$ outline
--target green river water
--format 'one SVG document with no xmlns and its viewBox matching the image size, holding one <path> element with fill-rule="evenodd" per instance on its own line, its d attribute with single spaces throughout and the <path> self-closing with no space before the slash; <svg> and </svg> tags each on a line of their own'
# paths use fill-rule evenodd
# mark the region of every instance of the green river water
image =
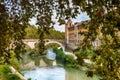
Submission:
<svg viewBox="0 0 120 80">
<path fill-rule="evenodd" d="M 74 69 L 65 69 L 61 67 L 39 67 L 41 68 L 37 68 L 33 70 L 25 71 L 24 72 L 26 78 L 31 78 L 31 80 L 98 80 L 100 79 L 96 76 L 94 76 L 91 78 L 92 77 L 87 77 L 85 73 L 82 71 Z"/>
</svg>

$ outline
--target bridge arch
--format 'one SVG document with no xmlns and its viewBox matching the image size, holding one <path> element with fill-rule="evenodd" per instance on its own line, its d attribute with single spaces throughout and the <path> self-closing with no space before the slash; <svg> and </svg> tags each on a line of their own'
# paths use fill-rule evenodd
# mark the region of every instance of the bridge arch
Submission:
<svg viewBox="0 0 120 80">
<path fill-rule="evenodd" d="M 31 49 L 35 48 L 35 45 L 38 44 L 39 40 L 37 39 L 25 39 L 24 38 L 23 43 L 27 45 L 31 48 L 33 48 Z M 56 40 L 50 39 L 46 39 L 45 42 L 45 46 L 49 44 L 55 43 L 59 45 L 64 49 L 62 50 L 65 50 L 64 43 L 64 41 L 62 40 Z"/>
<path fill-rule="evenodd" d="M 28 46 L 32 49 L 35 48 L 35 44 L 38 43 L 38 39 L 24 39 L 22 40 L 24 44 Z"/>
<path fill-rule="evenodd" d="M 45 45 L 46 46 L 50 44 L 55 43 L 59 45 L 60 45 L 60 46 L 64 51 L 65 49 L 65 48 L 62 43 L 61 43 L 57 41 L 48 41 L 50 42 L 46 42 Z"/>
</svg>

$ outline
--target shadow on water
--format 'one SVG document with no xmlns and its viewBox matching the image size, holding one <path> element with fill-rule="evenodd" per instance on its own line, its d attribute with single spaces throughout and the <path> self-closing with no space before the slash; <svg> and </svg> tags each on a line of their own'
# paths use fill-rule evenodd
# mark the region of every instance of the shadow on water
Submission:
<svg viewBox="0 0 120 80">
<path fill-rule="evenodd" d="M 55 54 L 52 49 L 48 49 L 46 52 L 46 55 L 32 54 L 32 55 L 29 53 L 22 54 L 22 58 L 23 58 L 21 61 L 21 68 L 22 70 L 26 70 L 27 68 L 27 70 L 31 69 L 35 69 L 37 67 L 41 67 L 52 66 L 53 64 L 53 62 L 57 61 L 55 60 L 56 56 L 56 52 Z"/>
</svg>

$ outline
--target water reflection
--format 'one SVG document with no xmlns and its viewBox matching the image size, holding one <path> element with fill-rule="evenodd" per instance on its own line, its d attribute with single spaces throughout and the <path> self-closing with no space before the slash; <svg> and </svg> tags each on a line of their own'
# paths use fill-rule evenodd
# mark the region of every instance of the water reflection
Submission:
<svg viewBox="0 0 120 80">
<path fill-rule="evenodd" d="M 60 68 L 57 67 L 53 67 L 55 68 L 38 68 L 34 70 L 28 71 L 23 72 L 25 73 L 25 77 L 27 78 L 31 78 L 31 80 L 65 80 L 65 69 L 63 68 L 58 67 Z"/>
<path fill-rule="evenodd" d="M 23 72 L 25 73 L 25 77 L 27 78 L 31 78 L 31 80 L 99 80 L 97 76 L 92 77 L 94 78 L 87 77 L 85 73 L 81 71 L 73 69 L 68 69 L 64 70 L 66 69 L 59 67 L 48 67 L 44 68 L 38 68 L 34 70 L 28 71 Z"/>
<path fill-rule="evenodd" d="M 47 58 L 51 60 L 55 60 L 56 56 L 56 53 L 54 53 L 53 49 L 48 49 L 46 56 Z"/>
<path fill-rule="evenodd" d="M 99 77 L 98 76 L 88 77 L 87 76 L 85 73 L 85 72 L 75 69 L 67 69 L 66 72 L 66 79 L 64 80 L 99 80 Z"/>
</svg>

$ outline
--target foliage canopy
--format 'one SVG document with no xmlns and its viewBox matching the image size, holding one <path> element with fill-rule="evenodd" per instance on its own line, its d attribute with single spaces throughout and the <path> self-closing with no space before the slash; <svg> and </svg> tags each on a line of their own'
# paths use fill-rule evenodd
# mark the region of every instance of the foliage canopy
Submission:
<svg viewBox="0 0 120 80">
<path fill-rule="evenodd" d="M 0 29 L 1 27 L 0 36 L 0 63 L 9 63 L 10 54 L 10 50 L 13 49 L 16 54 L 16 58 L 17 56 L 19 59 L 19 54 L 23 47 L 22 42 L 23 37 L 25 34 L 24 30 L 30 19 L 30 18 L 35 17 L 37 18 L 37 22 L 36 25 L 38 26 L 39 30 L 38 29 L 39 35 L 39 53 L 42 53 L 44 50 L 44 34 L 49 34 L 49 30 L 52 26 L 54 23 L 52 20 L 52 15 L 56 15 L 56 17 L 60 23 L 61 24 L 65 23 L 64 19 L 72 18 L 70 17 L 74 18 L 79 14 L 80 10 L 84 12 L 85 11 L 89 16 L 91 20 L 90 21 L 90 25 L 87 27 L 89 32 L 87 33 L 85 38 L 81 47 L 84 50 L 88 49 L 92 49 L 92 44 L 91 46 L 90 41 L 93 41 L 97 39 L 100 39 L 102 44 L 98 49 L 94 50 L 95 55 L 91 59 L 95 64 L 93 68 L 97 71 L 93 72 L 96 74 L 100 74 L 103 78 L 104 80 L 108 79 L 109 80 L 119 80 L 120 78 L 120 40 L 118 34 L 120 30 L 120 0 L 69 0 L 20 0 L 0 0 Z M 12 41 L 15 46 L 11 48 L 10 45 Z"/>
<path fill-rule="evenodd" d="M 39 37 L 38 28 L 34 26 L 29 25 L 26 29 L 25 27 L 25 30 L 26 34 L 24 38 L 27 39 L 38 39 Z M 65 39 L 65 33 L 63 32 L 58 31 L 53 29 L 49 29 L 49 33 L 51 34 L 46 34 L 44 35 L 45 39 Z"/>
</svg>

